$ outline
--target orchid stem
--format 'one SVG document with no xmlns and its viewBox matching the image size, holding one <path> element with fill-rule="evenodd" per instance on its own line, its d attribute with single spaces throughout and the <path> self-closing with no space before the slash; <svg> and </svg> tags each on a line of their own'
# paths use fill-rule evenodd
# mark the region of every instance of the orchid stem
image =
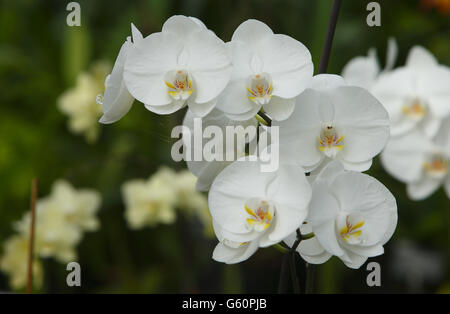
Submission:
<svg viewBox="0 0 450 314">
<path fill-rule="evenodd" d="M 334 0 L 329 21 L 328 28 L 322 53 L 319 66 L 318 74 L 326 73 L 330 56 L 332 43 L 335 31 L 340 8 L 341 4 L 341 0 Z"/>
<path fill-rule="evenodd" d="M 272 122 L 271 118 L 265 114 L 262 110 L 260 110 L 255 117 L 260 123 L 266 126 L 271 126 Z"/>
<path fill-rule="evenodd" d="M 303 240 L 307 240 L 312 238 L 316 235 L 312 232 L 304 235 L 302 233 L 301 238 Z"/>
<path fill-rule="evenodd" d="M 289 253 L 289 260 L 291 276 L 294 294 L 300 294 L 300 286 L 297 274 L 296 267 L 296 251 L 294 250 Z"/>
<path fill-rule="evenodd" d="M 300 286 L 296 270 L 296 250 L 298 246 L 303 239 L 299 228 L 296 231 L 297 237 L 289 252 L 289 260 L 290 264 L 291 276 L 294 293 L 299 294 L 300 292 Z"/>
<path fill-rule="evenodd" d="M 263 125 L 268 126 L 268 125 L 267 121 L 262 118 L 258 113 L 256 116 L 255 114 L 255 117 L 259 123 Z"/>
<path fill-rule="evenodd" d="M 288 269 L 287 267 L 289 256 L 289 254 L 284 254 L 283 257 L 281 267 L 279 282 L 278 289 L 278 294 L 286 293 L 287 287 L 287 273 Z"/>
<path fill-rule="evenodd" d="M 289 251 L 290 250 L 285 247 L 277 243 L 278 244 L 274 244 L 273 247 L 277 250 L 282 253 L 288 253 Z"/>
<path fill-rule="evenodd" d="M 31 217 L 30 222 L 29 242 L 28 257 L 27 281 L 26 293 L 31 295 L 32 291 L 33 271 L 34 247 L 35 222 L 36 205 L 38 192 L 38 187 L 37 178 L 33 178 L 31 186 L 31 192 L 30 213 Z"/>
<path fill-rule="evenodd" d="M 306 277 L 305 290 L 305 294 L 309 294 L 313 293 L 314 283 L 314 272 L 315 268 L 313 264 L 307 263 L 306 264 Z"/>
</svg>

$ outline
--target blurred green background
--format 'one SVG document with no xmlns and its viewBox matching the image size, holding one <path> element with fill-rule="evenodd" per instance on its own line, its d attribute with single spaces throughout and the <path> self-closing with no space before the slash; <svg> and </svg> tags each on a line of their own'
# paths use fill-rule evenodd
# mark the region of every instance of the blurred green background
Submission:
<svg viewBox="0 0 450 314">
<path fill-rule="evenodd" d="M 120 190 L 122 183 L 132 178 L 147 178 L 163 165 L 178 169 L 185 168 L 185 164 L 172 162 L 170 155 L 172 127 L 181 123 L 184 112 L 168 116 L 156 116 L 136 101 L 129 114 L 113 125 L 100 125 L 98 141 L 88 144 L 83 136 L 71 133 L 67 127 L 67 117 L 57 108 L 57 99 L 66 90 L 74 86 L 79 73 L 86 71 L 98 60 L 114 61 L 125 38 L 130 35 L 130 22 L 134 23 L 145 36 L 160 30 L 163 23 L 170 15 L 179 14 L 198 17 L 223 40 L 228 41 L 236 27 L 246 19 L 255 18 L 267 23 L 276 33 L 284 33 L 301 41 L 310 49 L 314 63 L 318 67 L 332 2 L 328 0 L 152 0 L 127 1 L 81 0 L 81 27 L 69 27 L 66 23 L 66 5 L 71 1 L 55 0 L 0 0 L 0 244 L 13 233 L 12 222 L 18 220 L 28 208 L 31 178 L 39 178 L 40 197 L 47 195 L 53 182 L 60 178 L 68 179 L 75 187 L 96 188 L 104 199 L 99 213 L 101 227 L 98 231 L 86 234 L 78 249 L 82 275 L 82 287 L 72 288 L 66 286 L 66 266 L 49 259 L 44 262 L 44 284 L 40 292 L 97 293 L 101 292 L 150 293 L 168 292 L 203 293 L 267 293 L 276 292 L 282 255 L 273 248 L 259 250 L 252 258 L 238 265 L 228 266 L 213 261 L 210 257 L 217 240 L 205 238 L 198 222 L 180 219 L 174 224 L 135 231 L 129 230 L 123 217 L 124 206 Z M 359 270 L 348 269 L 336 258 L 316 268 L 315 292 L 450 292 L 450 203 L 442 189 L 425 201 L 415 202 L 408 200 L 404 185 L 388 176 L 377 159 L 369 173 L 385 184 L 397 198 L 399 207 L 399 222 L 395 235 L 386 247 L 385 256 L 369 259 L 381 263 L 382 287 L 367 287 L 365 265 Z M 344 65 L 353 57 L 366 54 L 369 47 L 376 47 L 383 61 L 388 37 L 395 36 L 399 45 L 398 65 L 402 65 L 409 49 L 414 45 L 422 45 L 429 49 L 442 64 L 450 65 L 450 1 L 435 0 L 381 1 L 382 27 L 368 27 L 366 21 L 368 1 L 343 0 L 328 69 L 330 73 L 340 73 Z M 8 276 L 0 273 L 0 291 L 9 291 Z M 304 271 L 299 266 L 299 273 L 303 281 Z"/>
</svg>

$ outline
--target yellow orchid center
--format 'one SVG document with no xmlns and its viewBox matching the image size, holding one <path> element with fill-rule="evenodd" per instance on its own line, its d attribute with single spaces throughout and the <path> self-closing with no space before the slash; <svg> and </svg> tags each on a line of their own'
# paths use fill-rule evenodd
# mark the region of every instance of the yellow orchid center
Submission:
<svg viewBox="0 0 450 314">
<path fill-rule="evenodd" d="M 250 77 L 246 88 L 248 93 L 248 98 L 255 103 L 259 105 L 265 105 L 271 100 L 272 96 L 272 91 L 273 89 L 272 82 L 268 74 L 257 74 Z"/>
<path fill-rule="evenodd" d="M 246 220 L 247 227 L 254 230 L 259 232 L 267 229 L 270 225 L 273 219 L 274 215 L 274 211 L 275 207 L 269 201 L 257 199 L 251 199 L 244 206 L 245 210 L 249 216 Z"/>
<path fill-rule="evenodd" d="M 426 173 L 430 176 L 437 179 L 441 179 L 447 175 L 449 171 L 448 162 L 448 161 L 443 155 L 439 153 L 434 153 L 424 164 L 424 168 Z"/>
<path fill-rule="evenodd" d="M 175 100 L 186 100 L 193 92 L 192 80 L 191 80 L 189 75 L 186 71 L 182 70 L 178 70 L 173 72 L 169 72 L 166 76 L 165 83 L 168 88 L 168 94 Z"/>
<path fill-rule="evenodd" d="M 344 141 L 344 136 L 339 136 L 335 128 L 331 125 L 326 125 L 322 130 L 318 138 L 319 145 L 318 146 L 319 151 L 323 152 L 327 157 L 334 158 L 337 154 L 340 150 L 341 151 L 344 147 L 343 139 Z"/>
<path fill-rule="evenodd" d="M 350 244 L 358 244 L 363 242 L 362 236 L 363 232 L 363 227 L 365 223 L 364 219 L 358 215 L 349 214 L 344 217 L 339 218 L 337 222 L 338 229 L 340 237 L 346 242 Z"/>
<path fill-rule="evenodd" d="M 423 101 L 416 97 L 409 100 L 405 102 L 405 103 L 402 107 L 402 111 L 404 115 L 410 119 L 415 121 L 419 121 L 423 119 L 427 112 L 427 106 Z"/>
</svg>

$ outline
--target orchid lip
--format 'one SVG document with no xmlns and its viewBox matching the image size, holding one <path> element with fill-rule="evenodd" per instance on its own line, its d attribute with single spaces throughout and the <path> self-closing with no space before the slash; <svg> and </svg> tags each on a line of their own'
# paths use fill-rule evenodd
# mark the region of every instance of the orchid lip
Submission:
<svg viewBox="0 0 450 314">
<path fill-rule="evenodd" d="M 184 70 L 178 70 L 172 71 L 167 73 L 164 81 L 166 86 L 168 87 L 168 94 L 175 100 L 185 100 L 189 98 L 194 91 L 193 87 L 193 83 L 191 78 L 188 72 Z"/>
<path fill-rule="evenodd" d="M 269 74 L 266 73 L 258 74 L 249 77 L 248 83 L 246 87 L 248 94 L 248 98 L 253 102 L 259 105 L 264 105 L 268 103 L 272 98 L 273 84 Z"/>
<path fill-rule="evenodd" d="M 424 164 L 424 167 L 426 174 L 433 178 L 440 179 L 444 178 L 448 173 L 449 171 L 448 161 L 442 154 L 438 153 L 434 153 Z"/>
<path fill-rule="evenodd" d="M 244 208 L 248 215 L 248 218 L 246 218 L 246 225 L 248 229 L 252 229 L 258 232 L 263 231 L 270 227 L 272 221 L 274 216 L 275 206 L 269 201 L 264 200 L 257 198 L 253 198 L 248 200 L 244 206 Z"/>
<path fill-rule="evenodd" d="M 363 235 L 365 221 L 361 215 L 353 213 L 348 214 L 346 213 L 341 213 L 336 219 L 336 224 L 337 230 L 339 235 L 342 240 L 349 244 L 359 244 L 364 242 Z"/>
<path fill-rule="evenodd" d="M 318 138 L 319 146 L 318 144 L 318 149 L 328 157 L 335 158 L 339 151 L 341 151 L 344 147 L 344 135 L 339 136 L 334 126 L 328 123 L 322 130 Z"/>
<path fill-rule="evenodd" d="M 410 119 L 414 121 L 419 121 L 423 119 L 427 113 L 428 110 L 426 102 L 421 99 L 417 97 L 413 97 L 413 98 L 407 100 L 403 106 L 402 107 L 402 111 L 405 116 Z"/>
</svg>

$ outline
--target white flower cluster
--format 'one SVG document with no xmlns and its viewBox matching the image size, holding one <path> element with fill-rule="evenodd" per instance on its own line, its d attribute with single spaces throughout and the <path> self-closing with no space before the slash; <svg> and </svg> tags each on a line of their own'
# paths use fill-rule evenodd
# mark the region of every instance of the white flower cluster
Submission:
<svg viewBox="0 0 450 314">
<path fill-rule="evenodd" d="M 290 246 L 296 240 L 298 228 L 302 234 L 313 233 L 314 237 L 305 237 L 297 249 L 302 257 L 310 263 L 323 263 L 333 255 L 338 256 L 349 267 L 358 268 L 370 257 L 382 254 L 384 245 L 393 234 L 397 221 L 397 206 L 393 195 L 377 180 L 360 172 L 370 169 L 373 159 L 385 146 L 389 137 L 389 116 L 382 104 L 364 88 L 349 84 L 340 76 L 323 74 L 313 77 L 313 66 L 308 49 L 300 42 L 286 35 L 276 34 L 264 23 L 254 20 L 245 21 L 235 31 L 230 42 L 224 43 L 198 19 L 174 15 L 164 23 L 162 30 L 144 38 L 132 25 L 132 37 L 123 44 L 112 73 L 106 80 L 106 89 L 103 99 L 103 116 L 99 122 L 112 123 L 121 118 L 130 108 L 134 98 L 142 102 L 148 110 L 160 114 L 168 114 L 189 106 L 184 123 L 190 129 L 194 117 L 201 117 L 204 126 L 257 125 L 256 115 L 264 113 L 273 120 L 272 125 L 279 129 L 280 141 L 273 139 L 267 150 L 280 149 L 280 166 L 276 172 L 261 172 L 261 160 L 249 161 L 244 157 L 232 162 L 218 162 L 196 161 L 188 162 L 188 167 L 198 178 L 197 189 L 210 192 L 208 201 L 216 235 L 220 241 L 212 255 L 215 260 L 227 263 L 236 263 L 247 259 L 260 247 L 267 247 L 283 241 Z M 147 218 L 154 222 L 156 216 L 171 220 L 166 207 L 154 212 L 155 217 Z M 155 192 L 155 199 L 166 198 L 171 188 Z M 234 148 L 240 157 L 246 155 L 245 146 Z M 135 224 L 143 224 L 141 214 L 136 214 Z M 271 126 L 265 128 L 270 135 Z"/>
<path fill-rule="evenodd" d="M 93 190 L 85 189 L 75 190 L 67 181 L 59 180 L 53 184 L 52 190 L 50 195 L 37 201 L 36 209 L 34 243 L 34 254 L 33 271 L 36 287 L 42 283 L 42 266 L 39 258 L 53 257 L 63 264 L 75 260 L 77 255 L 75 248 L 82 239 L 84 231 L 96 231 L 100 227 L 95 213 L 99 210 L 101 199 L 99 193 Z M 0 269 L 9 274 L 11 286 L 15 289 L 23 288 L 26 284 L 30 223 L 30 214 L 26 213 L 23 218 L 14 225 L 17 234 L 13 235 L 5 242 L 3 255 L 0 261 Z"/>
<path fill-rule="evenodd" d="M 154 33 L 144 38 L 132 24 L 132 39 L 128 38 L 121 48 L 112 72 L 105 80 L 106 89 L 102 99 L 103 115 L 99 122 L 111 123 L 120 119 L 128 112 L 134 99 L 141 101 L 147 109 L 158 114 L 170 114 L 186 106 L 196 117 L 204 117 L 216 107 L 226 114 L 231 120 L 249 120 L 262 108 L 276 120 L 286 119 L 294 109 L 295 97 L 305 89 L 312 77 L 313 67 L 308 49 L 301 43 L 286 35 L 276 34 L 265 24 L 254 20 L 245 21 L 236 30 L 230 42 L 225 43 L 196 18 L 181 16 L 173 16 L 164 23 L 161 32 Z"/>
<path fill-rule="evenodd" d="M 410 51 L 404 66 L 392 69 L 395 59 L 397 49 L 393 39 L 388 45 L 387 63 L 385 70 L 380 73 L 377 59 L 372 49 L 368 57 L 358 57 L 350 61 L 343 70 L 343 76 L 348 81 L 358 82 L 372 92 L 381 102 L 389 113 L 391 136 L 388 144 L 381 156 L 383 166 L 393 177 L 407 184 L 407 193 L 412 200 L 421 200 L 427 198 L 443 184 L 450 199 L 450 174 L 449 170 L 450 150 L 450 68 L 439 63 L 431 53 L 421 46 L 415 46 Z"/>
<path fill-rule="evenodd" d="M 193 174 L 186 170 L 176 172 L 168 167 L 161 167 L 158 171 L 147 180 L 137 179 L 131 180 L 123 184 L 122 188 L 122 192 L 126 208 L 125 213 L 125 218 L 130 228 L 135 229 L 140 229 L 147 226 L 153 227 L 159 224 L 171 224 L 176 220 L 177 214 L 177 210 L 181 210 L 189 216 L 196 216 L 205 227 L 205 235 L 211 234 L 211 218 L 209 213 L 207 200 L 205 196 L 195 189 L 197 179 Z"/>
</svg>

